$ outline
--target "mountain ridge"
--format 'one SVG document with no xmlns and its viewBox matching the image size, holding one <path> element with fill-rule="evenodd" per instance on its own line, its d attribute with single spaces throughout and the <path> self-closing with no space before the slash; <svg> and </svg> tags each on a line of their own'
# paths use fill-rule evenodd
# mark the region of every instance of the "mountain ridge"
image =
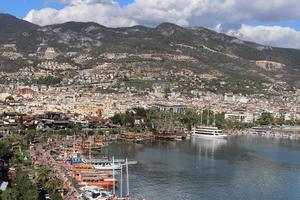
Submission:
<svg viewBox="0 0 300 200">
<path fill-rule="evenodd" d="M 45 60 L 38 50 L 48 47 L 53 48 L 59 55 L 56 59 L 67 61 L 72 65 L 76 65 L 79 68 L 92 68 L 107 62 L 111 62 L 125 67 L 138 65 L 143 67 L 150 66 L 154 67 L 163 66 L 163 70 L 170 70 L 170 68 L 183 69 L 189 69 L 197 73 L 216 73 L 220 75 L 220 81 L 235 82 L 236 86 L 241 82 L 245 82 L 244 86 L 250 83 L 259 87 L 262 83 L 275 84 L 278 82 L 283 82 L 292 87 L 300 87 L 300 82 L 298 78 L 300 75 L 300 50 L 295 49 L 272 47 L 251 42 L 243 41 L 237 38 L 202 27 L 190 27 L 186 28 L 167 22 L 154 27 L 139 26 L 112 28 L 103 26 L 94 22 L 68 22 L 61 24 L 50 25 L 39 27 L 15 18 L 16 23 L 25 23 L 21 27 L 28 27 L 27 29 L 23 28 L 13 33 L 9 39 L 3 40 L 0 39 L 0 43 L 12 43 L 16 44 L 17 52 L 23 55 L 23 60 L 29 59 L 34 65 Z M 66 56 L 71 53 L 76 53 L 76 55 L 85 55 L 92 58 L 82 64 L 74 63 L 75 57 Z M 103 54 L 109 54 L 116 55 L 117 58 L 108 58 Z M 118 54 L 126 54 L 125 58 L 119 59 Z M 36 55 L 34 58 L 30 57 L 27 55 Z M 0 28 L 2 22 L 0 17 Z M 154 58 L 156 54 L 158 58 Z"/>
</svg>

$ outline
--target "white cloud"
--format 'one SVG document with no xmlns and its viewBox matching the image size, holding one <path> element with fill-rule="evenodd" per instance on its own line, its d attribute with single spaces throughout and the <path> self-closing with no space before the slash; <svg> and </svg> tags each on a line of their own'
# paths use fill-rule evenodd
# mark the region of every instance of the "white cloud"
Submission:
<svg viewBox="0 0 300 200">
<path fill-rule="evenodd" d="M 296 20 L 300 20 L 300 0 L 251 0 L 251 2 L 248 0 L 135 0 L 128 5 L 123 7 L 118 4 L 116 0 L 55 0 L 65 4 L 64 8 L 59 10 L 47 8 L 39 10 L 32 10 L 26 15 L 25 19 L 31 22 L 44 25 L 59 23 L 70 21 L 80 21 L 82 22 L 93 21 L 109 27 L 130 26 L 138 24 L 154 26 L 162 22 L 170 22 L 185 26 L 205 26 L 213 29 L 218 27 L 218 31 L 225 32 L 229 30 L 243 30 L 241 25 L 254 21 L 267 23 L 268 22 L 280 22 Z M 282 43 L 280 42 L 272 43 L 270 39 L 263 42 L 277 45 Z M 261 40 L 254 40 L 258 42 L 263 41 L 263 37 Z M 261 30 L 257 28 L 254 30 Z"/>
<path fill-rule="evenodd" d="M 257 27 L 246 25 L 242 25 L 240 29 L 236 30 L 232 30 L 227 33 L 229 34 L 239 38 L 243 40 L 251 41 L 271 46 L 286 47 L 296 48 L 300 48 L 300 32 L 288 27 L 272 26 L 255 26 Z"/>
<path fill-rule="evenodd" d="M 107 4 L 115 4 L 117 3 L 113 0 L 57 0 L 61 3 L 68 6 L 72 6 L 83 5 L 83 4 L 87 5 L 91 5 L 100 3 Z"/>
<path fill-rule="evenodd" d="M 36 22 L 44 21 L 44 23 L 51 24 L 66 21 L 74 20 L 76 14 L 81 14 L 76 11 L 85 9 L 94 13 L 93 21 L 99 22 L 101 17 L 110 18 L 114 18 L 118 15 L 130 23 L 134 21 L 140 24 L 155 25 L 163 21 L 175 22 L 181 25 L 200 26 L 205 26 L 214 27 L 221 23 L 224 29 L 228 29 L 233 27 L 237 27 L 250 21 L 277 22 L 287 20 L 295 20 L 300 19 L 300 0 L 252 0 L 251 3 L 247 0 L 135 0 L 127 6 L 121 8 L 116 0 L 55 0 L 65 4 L 65 9 L 57 10 L 57 14 L 64 13 L 60 21 L 54 21 L 57 19 L 47 18 L 42 14 L 50 10 L 45 9 L 29 11 L 32 17 L 27 16 L 24 18 Z M 88 16 L 84 15 L 76 16 L 76 20 L 83 21 L 87 21 Z M 102 12 L 101 6 L 111 10 L 111 12 Z M 110 26 L 117 26 L 116 20 L 111 20 Z M 117 8 L 118 12 L 114 13 Z M 32 14 L 34 11 L 35 15 Z"/>
<path fill-rule="evenodd" d="M 125 18 L 120 7 L 114 4 L 108 4 L 98 3 L 92 5 L 88 4 L 84 4 L 68 6 L 60 10 L 53 9 L 51 8 L 47 8 L 39 10 L 31 10 L 25 18 L 25 20 L 41 25 L 46 25 L 51 24 L 62 23 L 70 21 L 89 22 L 96 22 L 103 25 L 108 26 L 116 27 L 125 26 L 131 26 L 136 25 L 135 21 L 129 18 Z"/>
</svg>

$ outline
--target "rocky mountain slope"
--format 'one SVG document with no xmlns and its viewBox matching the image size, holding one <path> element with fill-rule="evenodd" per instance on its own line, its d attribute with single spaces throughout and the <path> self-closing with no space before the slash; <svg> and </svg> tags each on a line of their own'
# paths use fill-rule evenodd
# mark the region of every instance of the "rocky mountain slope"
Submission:
<svg viewBox="0 0 300 200">
<path fill-rule="evenodd" d="M 6 41 L 11 39 L 15 39 L 18 36 L 24 32 L 34 30 L 36 30 L 39 26 L 25 21 L 17 18 L 11 15 L 7 14 L 1 14 L 0 12 L 0 41 Z"/>
<path fill-rule="evenodd" d="M 263 85 L 288 89 L 295 87 L 300 87 L 300 50 L 271 47 L 243 41 L 233 37 L 204 28 L 185 28 L 169 23 L 165 23 L 153 28 L 138 26 L 123 28 L 108 28 L 95 23 L 86 23 L 72 22 L 42 27 L 27 22 L 8 15 L 0 15 L 0 42 L 3 46 L 0 50 L 0 68 L 4 71 L 16 71 L 24 67 L 37 67 L 39 63 L 49 60 L 70 64 L 75 67 L 77 71 L 98 66 L 107 63 L 113 63 L 129 70 L 135 67 L 158 68 L 168 71 L 189 70 L 198 75 L 205 74 L 214 78 L 202 80 L 211 87 L 222 87 L 223 83 L 228 83 L 226 87 L 229 91 L 238 88 L 259 88 Z M 20 55 L 13 59 L 3 53 L 9 51 L 14 55 Z M 9 44 L 15 46 L 13 50 L 8 48 Z M 15 68 L 14 70 L 4 66 Z M 45 55 L 49 53 L 50 57 Z"/>
</svg>

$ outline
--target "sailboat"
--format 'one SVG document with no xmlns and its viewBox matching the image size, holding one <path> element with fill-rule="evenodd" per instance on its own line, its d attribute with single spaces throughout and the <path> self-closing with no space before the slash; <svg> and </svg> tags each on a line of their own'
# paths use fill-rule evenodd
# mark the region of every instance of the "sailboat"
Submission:
<svg viewBox="0 0 300 200">
<path fill-rule="evenodd" d="M 82 156 L 78 156 L 78 153 L 75 152 L 76 147 L 75 149 L 76 143 L 75 141 L 76 137 L 74 133 L 74 142 L 73 153 L 69 159 L 67 159 L 67 163 L 71 165 L 75 165 L 90 166 L 94 168 L 95 170 L 104 171 L 112 171 L 113 169 L 118 171 L 121 170 L 121 167 L 124 163 L 125 165 L 126 160 L 122 159 L 113 159 L 115 160 L 107 159 L 96 159 L 92 158 L 91 151 L 91 147 L 89 147 L 89 158 L 86 158 Z M 135 161 L 130 161 L 129 164 L 137 164 L 137 162 Z"/>
<path fill-rule="evenodd" d="M 187 134 L 183 133 L 185 132 L 181 130 L 177 128 L 177 127 L 173 122 L 172 115 L 170 119 L 166 119 L 168 118 L 165 116 L 164 121 L 161 123 L 162 125 L 159 124 L 157 127 L 158 131 L 153 132 L 153 135 L 155 139 L 160 140 L 171 140 L 169 141 L 177 140 L 181 140 L 186 139 Z"/>
</svg>

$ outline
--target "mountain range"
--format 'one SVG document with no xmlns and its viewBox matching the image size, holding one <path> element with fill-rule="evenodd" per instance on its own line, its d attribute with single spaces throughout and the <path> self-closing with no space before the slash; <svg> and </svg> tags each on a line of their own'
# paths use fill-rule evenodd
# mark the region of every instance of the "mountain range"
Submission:
<svg viewBox="0 0 300 200">
<path fill-rule="evenodd" d="M 31 59 L 30 65 L 34 66 L 46 59 L 38 56 L 34 57 L 31 54 L 36 54 L 38 50 L 45 46 L 53 48 L 60 55 L 53 60 L 68 62 L 73 65 L 77 65 L 81 69 L 91 68 L 99 64 L 107 62 L 101 55 L 110 53 L 117 54 L 127 54 L 132 56 L 122 59 L 110 59 L 110 62 L 114 62 L 128 66 L 128 63 L 139 63 L 141 66 L 154 67 L 160 66 L 166 69 L 172 68 L 177 69 L 184 68 L 192 71 L 196 73 L 207 73 L 217 77 L 213 82 L 218 85 L 222 82 L 232 83 L 232 87 L 243 87 L 254 86 L 258 89 L 262 85 L 281 87 L 288 89 L 296 88 L 300 87 L 300 50 L 296 49 L 280 48 L 272 47 L 249 42 L 204 28 L 200 27 L 181 27 L 177 25 L 169 23 L 163 23 L 155 27 L 138 26 L 118 28 L 110 28 L 91 22 L 71 22 L 46 26 L 41 27 L 10 15 L 4 14 L 0 14 L 0 45 L 11 44 L 16 44 L 16 52 L 23 55 L 21 59 L 10 61 L 15 64 L 9 65 L 13 67 L 21 62 L 22 66 L 16 67 L 17 70 L 28 65 L 21 61 Z M 83 64 L 74 63 L 71 53 L 74 53 L 91 57 L 90 61 Z M 0 65 L 1 65 L 1 59 L 10 62 L 0 51 Z M 180 59 L 166 59 L 165 56 L 176 56 Z M 11 70 L 4 67 L 0 68 L 0 70 L 10 72 L 16 70 Z M 152 58 L 159 55 L 164 59 L 158 60 Z M 153 55 L 149 58 L 133 55 Z"/>
</svg>

